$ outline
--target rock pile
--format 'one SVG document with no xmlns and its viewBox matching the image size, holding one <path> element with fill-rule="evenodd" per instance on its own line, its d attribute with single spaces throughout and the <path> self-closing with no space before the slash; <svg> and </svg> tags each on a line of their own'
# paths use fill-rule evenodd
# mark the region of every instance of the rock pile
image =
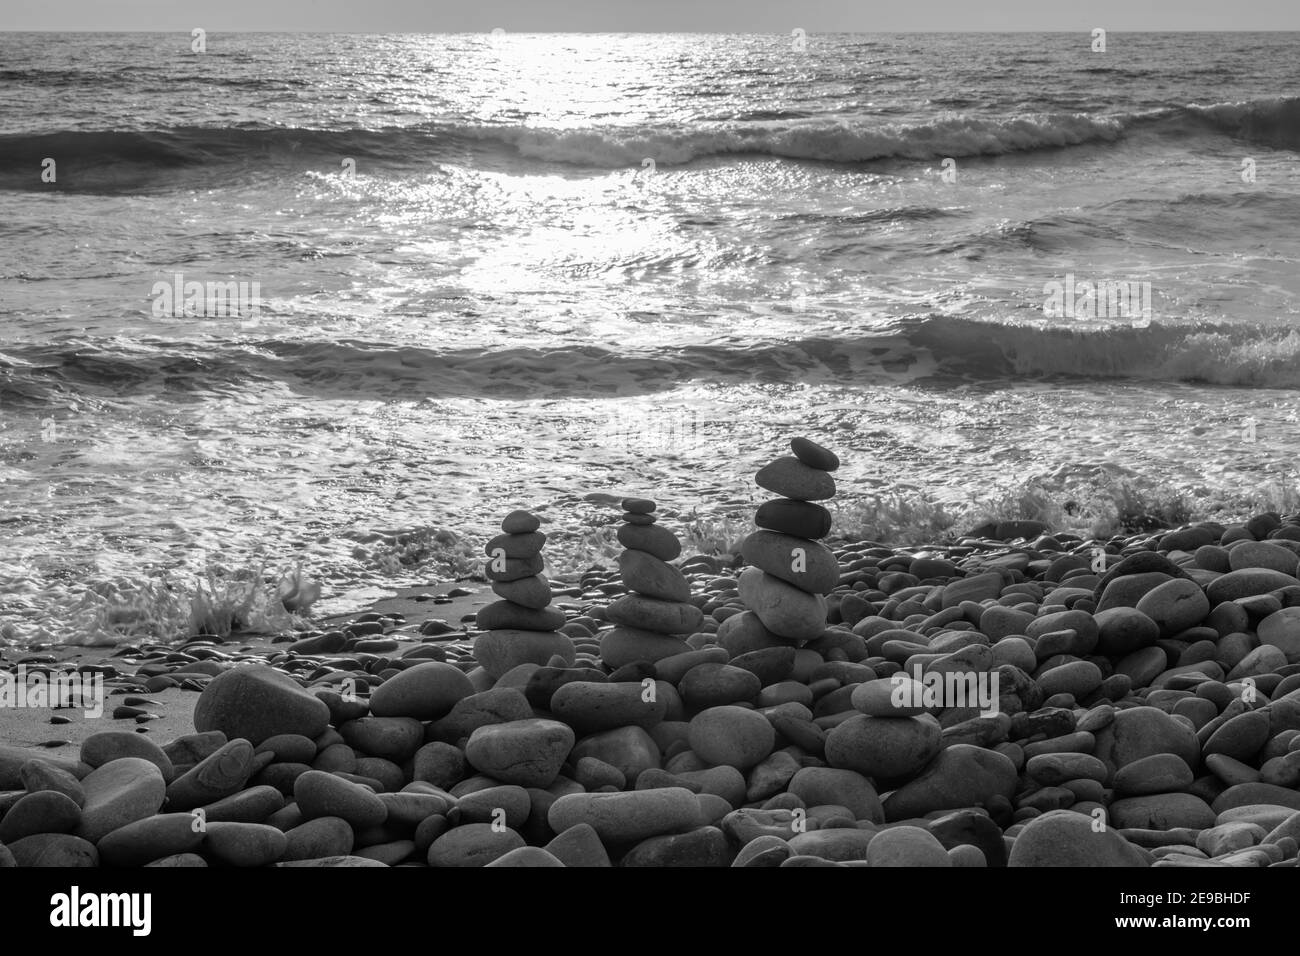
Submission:
<svg viewBox="0 0 1300 956">
<path fill-rule="evenodd" d="M 618 598 L 605 609 L 606 618 L 617 626 L 603 636 L 600 646 L 601 658 L 612 670 L 639 661 L 652 662 L 690 650 L 683 639 L 697 630 L 703 622 L 703 613 L 691 600 L 690 586 L 680 570 L 668 563 L 679 557 L 682 548 L 675 534 L 657 525 L 654 513 L 657 504 L 651 499 L 623 499 L 624 522 L 617 532 L 618 539 L 625 549 L 618 560 L 623 582 L 629 593 Z"/>
<path fill-rule="evenodd" d="M 805 438 L 791 440 L 794 456 L 779 457 L 760 470 L 754 478 L 758 486 L 782 496 L 764 503 L 757 511 L 754 522 L 760 529 L 742 543 L 742 556 L 749 566 L 738 578 L 739 595 L 749 610 L 730 618 L 719 634 L 719 644 L 737 653 L 769 646 L 798 645 L 819 637 L 826 628 L 827 606 L 825 598 L 839 582 L 839 566 L 834 554 L 817 540 L 827 535 L 832 521 L 828 510 L 815 502 L 831 499 L 837 490 L 831 473 L 839 468 L 838 456 Z"/>
<path fill-rule="evenodd" d="M 541 552 L 547 536 L 539 531 L 540 519 L 525 511 L 515 511 L 506 516 L 501 525 L 503 533 L 491 539 L 484 547 L 489 558 L 484 571 L 492 584 L 492 589 L 501 599 L 478 611 L 476 625 L 486 632 L 475 640 L 474 656 L 490 678 L 496 680 L 516 666 L 526 663 L 544 664 L 557 657 L 567 666 L 575 662 L 575 650 L 571 638 L 557 630 L 565 624 L 565 613 L 551 606 L 551 589 L 543 572 L 544 562 Z"/>
</svg>

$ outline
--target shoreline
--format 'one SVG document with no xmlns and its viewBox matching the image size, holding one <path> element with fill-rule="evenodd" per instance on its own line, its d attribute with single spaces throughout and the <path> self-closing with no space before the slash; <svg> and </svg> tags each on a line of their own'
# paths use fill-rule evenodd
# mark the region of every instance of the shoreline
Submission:
<svg viewBox="0 0 1300 956">
<path fill-rule="evenodd" d="M 177 783 L 218 759 L 244 761 L 235 781 L 194 806 L 215 808 L 278 788 L 280 809 L 245 823 L 290 834 L 302 825 L 302 774 L 320 769 L 374 795 L 427 794 L 445 807 L 425 836 L 398 822 L 375 830 L 355 822 L 342 860 L 441 866 L 497 864 L 630 865 L 879 865 L 888 843 L 904 865 L 1296 866 L 1300 849 L 1300 734 L 1300 516 L 1257 515 L 1236 528 L 1208 523 L 1092 541 L 1030 521 L 991 522 L 952 544 L 921 549 L 847 540 L 804 541 L 823 570 L 788 572 L 755 547 L 788 534 L 760 530 L 746 540 L 743 566 L 688 552 L 648 566 L 678 576 L 698 625 L 673 641 L 618 623 L 632 606 L 664 614 L 671 601 L 643 598 L 637 562 L 551 580 L 547 611 L 527 611 L 476 580 L 402 588 L 357 613 L 325 617 L 299 634 L 112 647 L 5 648 L 0 664 L 107 669 L 103 720 L 46 707 L 8 712 L 0 758 L 0 820 L 29 794 L 18 770 L 31 759 L 93 782 L 100 771 L 75 758 L 88 739 L 107 730 L 123 755 L 144 746 L 121 739 L 140 736 L 167 751 L 194 743 L 200 701 L 219 686 L 254 680 L 254 694 L 217 721 L 227 732 L 167 781 L 167 813 Z M 575 818 L 596 827 L 597 842 L 576 855 L 563 847 L 570 825 L 553 807 L 577 795 L 623 795 L 643 808 L 609 822 L 594 802 Z M 301 698 L 325 702 L 329 717 L 302 762 L 252 749 L 278 733 L 294 735 L 292 713 Z M 471 830 L 480 799 L 511 801 L 507 791 L 525 794 L 534 809 L 510 820 L 505 843 Z M 514 746 L 544 754 L 561 727 L 570 738 L 539 778 L 499 762 Z M 625 516 L 618 540 L 660 549 L 677 536 Z M 664 812 L 666 820 L 635 840 L 620 833 L 639 812 Z M 776 636 L 801 626 L 793 609 L 821 608 L 822 622 L 797 641 Z M 399 704 L 380 704 L 384 693 L 420 676 L 425 690 Z M 119 702 L 135 698 L 154 717 L 112 717 Z M 1113 836 L 1092 841 L 1080 835 L 1100 812 Z M 424 704 L 449 681 L 458 688 L 445 706 Z M 760 724 L 771 739 L 751 755 L 745 742 Z M 1244 822 L 1259 830 L 1244 844 L 1226 837 Z M 417 723 L 420 736 L 400 745 L 387 738 Z M 202 865 L 205 853 L 180 853 L 173 865 Z M 502 756 L 471 742 L 489 730 Z M 1240 723 L 1265 736 L 1234 743 Z M 38 838 L 63 852 L 77 838 Z M 287 675 L 261 687 L 253 672 Z M 323 757 L 338 745 L 346 761 Z"/>
</svg>

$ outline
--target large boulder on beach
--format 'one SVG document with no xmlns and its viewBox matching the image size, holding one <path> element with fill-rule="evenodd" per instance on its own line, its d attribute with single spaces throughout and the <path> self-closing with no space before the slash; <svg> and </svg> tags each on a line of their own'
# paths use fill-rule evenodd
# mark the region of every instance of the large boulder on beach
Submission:
<svg viewBox="0 0 1300 956">
<path fill-rule="evenodd" d="M 74 835 L 95 844 L 107 834 L 123 826 L 157 813 L 166 798 L 167 786 L 159 769 L 153 762 L 139 757 L 124 757 L 103 765 L 84 778 L 85 803 L 81 810 L 81 818 Z"/>
<path fill-rule="evenodd" d="M 1158 625 L 1162 636 L 1171 636 L 1198 624 L 1210 613 L 1211 605 L 1203 590 L 1195 582 L 1183 579 L 1175 579 L 1163 583 L 1145 594 L 1137 603 L 1136 610 L 1144 614 Z"/>
<path fill-rule="evenodd" d="M 1209 545 L 1219 540 L 1219 535 L 1209 528 L 1197 526 L 1167 532 L 1160 537 L 1159 547 L 1166 552 L 1178 550 L 1190 553 L 1195 551 L 1200 547 Z"/>
<path fill-rule="evenodd" d="M 561 797 L 552 804 L 547 816 L 549 825 L 557 834 L 581 824 L 589 824 L 606 845 L 636 842 L 655 836 L 692 829 L 701 824 L 699 800 L 690 790 L 678 786 L 625 792 L 569 794 Z"/>
<path fill-rule="evenodd" d="M 55 834 L 46 833 L 31 835 L 15 842 L 7 848 L 18 867 L 67 868 L 89 868 L 98 867 L 100 862 L 98 851 L 93 843 L 86 839 L 70 834 Z"/>
<path fill-rule="evenodd" d="M 790 639 L 809 640 L 818 637 L 827 627 L 827 605 L 824 596 L 806 592 L 756 568 L 748 568 L 740 576 L 738 586 L 741 599 L 755 614 L 767 629 L 773 633 Z"/>
<path fill-rule="evenodd" d="M 575 732 L 566 724 L 552 720 L 530 718 L 523 720 L 482 726 L 472 732 L 466 747 L 466 758 L 476 770 L 506 784 L 544 788 L 552 784 L 575 743 Z"/>
<path fill-rule="evenodd" d="M 352 827 L 346 820 L 336 816 L 321 816 L 306 820 L 286 832 L 287 842 L 285 851 L 282 855 L 282 860 L 305 860 L 350 854 L 354 846 L 354 835 Z"/>
<path fill-rule="evenodd" d="M 1268 713 L 1261 709 L 1242 713 L 1230 718 L 1211 733 L 1202 746 L 1202 756 L 1207 757 L 1214 754 L 1221 754 L 1242 762 L 1251 762 L 1270 737 L 1270 721 Z"/>
<path fill-rule="evenodd" d="M 205 838 L 204 828 L 196 825 L 197 817 L 191 812 L 159 814 L 141 819 L 112 831 L 99 841 L 97 848 L 104 863 L 116 867 L 141 866 L 162 858 L 196 850 Z"/>
<path fill-rule="evenodd" d="M 280 860 L 288 846 L 286 835 L 275 827 L 259 823 L 239 822 L 213 822 L 208 824 L 204 847 L 206 852 L 217 861 L 228 866 L 246 868 L 266 866 Z"/>
<path fill-rule="evenodd" d="M 1182 791 L 1191 787 L 1194 781 L 1193 772 L 1183 757 L 1173 754 L 1158 753 L 1127 763 L 1113 775 L 1112 787 L 1119 796 L 1141 796 Z"/>
<path fill-rule="evenodd" d="M 1202 829 L 1214 826 L 1216 815 L 1209 805 L 1195 795 L 1187 793 L 1163 793 L 1122 798 L 1114 801 L 1107 809 L 1113 826 L 1122 829 L 1145 829 L 1166 830 L 1179 828 Z"/>
<path fill-rule="evenodd" d="M 866 859 L 870 867 L 930 867 L 945 868 L 953 865 L 946 848 L 927 830 L 914 826 L 899 826 L 880 831 L 868 845 Z"/>
<path fill-rule="evenodd" d="M 607 619 L 613 623 L 665 635 L 692 634 L 703 624 L 704 616 L 699 608 L 689 603 L 663 600 L 634 593 L 628 593 L 614 601 L 605 610 Z"/>
<path fill-rule="evenodd" d="M 38 791 L 21 797 L 9 807 L 0 820 L 0 843 L 10 843 L 38 833 L 68 833 L 76 828 L 81 818 L 81 809 L 71 797 L 56 791 Z"/>
<path fill-rule="evenodd" d="M 15 790 L 24 789 L 21 773 L 22 767 L 30 761 L 37 760 L 59 770 L 69 773 L 78 778 L 83 777 L 88 773 L 88 769 L 77 760 L 61 757 L 53 757 L 46 754 L 35 756 L 29 748 L 10 745 L 0 742 L 0 790 Z"/>
<path fill-rule="evenodd" d="M 969 808 L 945 814 L 929 822 L 928 829 L 948 851 L 963 845 L 978 849 L 987 867 L 1006 867 L 1007 849 L 1002 830 L 987 813 Z"/>
<path fill-rule="evenodd" d="M 816 501 L 830 499 L 835 495 L 836 487 L 833 477 L 824 470 L 811 467 L 793 456 L 783 456 L 772 461 L 757 472 L 754 480 L 757 485 L 784 498 L 800 501 Z"/>
<path fill-rule="evenodd" d="M 680 570 L 646 552 L 635 550 L 625 550 L 620 554 L 618 561 L 624 585 L 630 590 L 650 597 L 668 601 L 687 602 L 690 598 L 690 586 Z"/>
<path fill-rule="evenodd" d="M 667 711 L 667 700 L 659 695 L 656 688 L 648 690 L 641 682 L 618 682 L 572 681 L 559 687 L 551 697 L 550 711 L 580 734 L 588 734 L 633 725 L 649 728 L 663 720 Z"/>
<path fill-rule="evenodd" d="M 1003 753 L 967 744 L 955 744 L 941 751 L 916 778 L 904 784 L 884 799 L 885 819 L 891 822 L 922 817 L 937 810 L 956 810 L 971 807 L 986 806 L 996 798 L 1010 799 L 1019 783 L 1015 764 Z"/>
<path fill-rule="evenodd" d="M 530 663 L 538 665 L 546 665 L 552 657 L 559 656 L 567 666 L 572 666 L 576 658 L 576 651 L 572 639 L 565 634 L 553 631 L 536 631 L 512 629 L 499 629 L 486 632 L 477 637 L 473 646 L 474 658 L 494 681 L 521 664 Z"/>
<path fill-rule="evenodd" d="M 766 717 L 752 710 L 732 705 L 725 705 L 706 709 L 695 716 L 690 723 L 688 738 L 692 750 L 703 759 L 712 765 L 725 765 L 745 770 L 758 764 L 771 753 L 775 743 L 775 730 Z"/>
<path fill-rule="evenodd" d="M 595 830 L 588 824 L 583 823 L 569 828 L 560 833 L 546 845 L 545 849 L 568 867 L 601 868 L 609 868 L 611 864 L 606 850 Z"/>
<path fill-rule="evenodd" d="M 817 542 L 803 538 L 760 529 L 742 541 L 741 552 L 745 562 L 806 592 L 821 594 L 830 593 L 838 584 L 840 572 L 838 561 L 830 549 Z"/>
<path fill-rule="evenodd" d="M 564 868 L 566 864 L 542 848 L 531 846 L 523 846 L 510 851 L 485 865 L 490 868 L 536 868 L 541 867 Z"/>
<path fill-rule="evenodd" d="M 662 755 L 659 746 L 646 730 L 638 726 L 627 726 L 590 735 L 578 741 L 571 752 L 569 760 L 575 765 L 584 757 L 595 758 L 619 770 L 627 781 L 634 781 L 645 770 L 659 767 Z"/>
<path fill-rule="evenodd" d="M 515 830 L 508 828 L 499 828 L 494 823 L 479 823 L 461 824 L 438 837 L 429 848 L 426 860 L 431 867 L 451 867 L 462 868 L 483 867 L 526 845 L 525 841 Z"/>
<path fill-rule="evenodd" d="M 600 641 L 600 657 L 609 668 L 615 669 L 640 661 L 653 662 L 690 651 L 691 647 L 681 638 L 625 626 L 618 626 L 604 633 Z"/>
<path fill-rule="evenodd" d="M 788 785 L 788 792 L 802 799 L 806 806 L 832 805 L 846 807 L 853 815 L 855 820 L 867 820 L 877 823 L 884 823 L 884 814 L 880 799 L 871 781 L 856 771 L 829 767 L 803 767 L 794 774 Z"/>
<path fill-rule="evenodd" d="M 1097 646 L 1099 633 L 1098 625 L 1090 613 L 1076 610 L 1065 611 L 1038 616 L 1027 627 L 1024 634 L 1036 641 L 1043 636 L 1050 633 L 1071 630 L 1075 632 L 1075 636 L 1070 642 L 1070 653 L 1077 655 L 1090 653 Z"/>
<path fill-rule="evenodd" d="M 1151 865 L 1151 858 L 1142 849 L 1132 844 L 1114 829 L 1094 827 L 1094 817 L 1069 810 L 1054 810 L 1031 819 L 1016 837 L 1007 864 L 1012 867 L 1146 867 Z"/>
<path fill-rule="evenodd" d="M 481 630 L 504 629 L 519 629 L 543 631 L 557 630 L 565 625 L 565 616 L 562 610 L 554 607 L 532 608 L 506 600 L 500 600 L 487 605 L 478 611 L 475 620 L 476 626 Z"/>
<path fill-rule="evenodd" d="M 717 645 L 726 650 L 732 658 L 763 649 L 778 647 L 792 647 L 794 642 L 770 631 L 752 610 L 747 610 L 741 613 L 729 616 L 718 626 L 716 637 Z"/>
<path fill-rule="evenodd" d="M 1172 578 L 1189 578 L 1187 572 L 1164 555 L 1151 551 L 1142 550 L 1129 555 L 1108 569 L 1094 587 L 1094 598 L 1101 598 L 1112 584 L 1118 579 L 1150 574 L 1162 574 Z"/>
<path fill-rule="evenodd" d="M 874 829 L 861 829 L 842 827 L 830 828 L 800 832 L 789 839 L 789 848 L 794 856 L 814 858 L 835 863 L 850 861 L 865 861 L 869 847 L 878 834 Z"/>
<path fill-rule="evenodd" d="M 541 574 L 510 581 L 493 581 L 491 590 L 498 596 L 525 608 L 541 610 L 551 604 L 552 595 L 547 578 Z"/>
<path fill-rule="evenodd" d="M 1097 689 L 1105 678 L 1096 664 L 1088 660 L 1077 660 L 1048 669 L 1039 675 L 1037 681 L 1039 689 L 1047 697 L 1067 692 L 1077 700 L 1083 699 Z"/>
<path fill-rule="evenodd" d="M 463 671 L 451 664 L 433 661 L 408 668 L 392 676 L 371 693 L 370 710 L 375 717 L 404 717 L 419 720 L 434 720 L 447 715 L 458 702 L 474 693 L 474 687 Z"/>
<path fill-rule="evenodd" d="M 88 737 L 81 745 L 80 757 L 83 763 L 96 768 L 121 757 L 132 756 L 148 760 L 157 766 L 166 781 L 171 781 L 175 773 L 172 762 L 158 745 L 141 734 L 125 731 L 102 731 Z"/>
<path fill-rule="evenodd" d="M 941 599 L 941 608 L 946 609 L 956 607 L 967 601 L 979 602 L 997 598 L 1006 582 L 1001 573 L 989 571 L 954 581 L 944 586 Z"/>
<path fill-rule="evenodd" d="M 212 679 L 200 695 L 193 713 L 194 728 L 199 732 L 222 731 L 228 739 L 243 738 L 255 745 L 280 734 L 295 734 L 314 739 L 326 730 L 330 716 L 328 707 L 289 676 L 271 667 L 262 665 L 242 665 L 234 668 Z"/>
<path fill-rule="evenodd" d="M 23 788 L 30 794 L 45 791 L 59 792 L 73 800 L 78 807 L 84 806 L 85 798 L 84 789 L 79 781 L 73 774 L 38 760 L 32 760 L 22 766 L 20 776 Z"/>
<path fill-rule="evenodd" d="M 920 770 L 939 752 L 941 735 L 940 723 L 930 717 L 874 717 L 859 714 L 844 721 L 831 730 L 826 739 L 825 748 L 826 760 L 832 767 L 851 770 L 878 780 L 893 780 L 910 776 Z"/>
<path fill-rule="evenodd" d="M 810 467 L 829 472 L 837 470 L 840 466 L 840 460 L 836 454 L 830 450 L 806 437 L 797 436 L 790 439 L 790 447 L 799 461 Z"/>
<path fill-rule="evenodd" d="M 1283 608 L 1269 615 L 1259 622 L 1257 632 L 1261 645 L 1268 645 L 1278 648 L 1285 656 L 1289 664 L 1300 663 L 1300 607 L 1292 606 Z"/>
<path fill-rule="evenodd" d="M 387 717 L 369 716 L 346 722 L 337 728 L 346 743 L 359 755 L 385 758 L 399 763 L 413 756 L 425 741 L 425 729 L 421 721 L 408 717 Z"/>
<path fill-rule="evenodd" d="M 1175 754 L 1192 768 L 1196 768 L 1200 758 L 1200 748 L 1194 731 L 1185 723 L 1154 707 L 1143 706 L 1117 711 L 1111 723 L 1096 732 L 1093 755 L 1116 770 L 1143 758 L 1158 754 Z"/>
<path fill-rule="evenodd" d="M 649 838 L 633 846 L 620 862 L 620 867 L 641 867 L 652 868 L 675 867 L 728 867 L 735 855 L 723 831 L 714 826 L 705 826 L 679 834 L 666 834 Z"/>
<path fill-rule="evenodd" d="M 1215 813 L 1219 815 L 1219 822 L 1224 822 L 1223 817 L 1225 812 L 1233 809 L 1254 806 L 1268 806 L 1289 808 L 1293 810 L 1300 810 L 1300 792 L 1295 789 L 1262 782 L 1249 782 L 1234 785 L 1225 790 L 1216 797 L 1211 806 Z"/>
<path fill-rule="evenodd" d="M 754 523 L 761 528 L 806 539 L 815 539 L 823 537 L 829 532 L 832 524 L 832 517 L 824 507 L 807 502 L 790 499 L 779 498 L 770 500 L 760 505 L 755 514 Z"/>
<path fill-rule="evenodd" d="M 681 544 L 677 536 L 670 531 L 656 524 L 644 525 L 624 523 L 618 528 L 617 539 L 624 548 L 644 552 L 664 562 L 671 562 L 681 555 Z"/>
<path fill-rule="evenodd" d="M 706 662 L 695 666 L 685 674 L 677 685 L 677 689 L 685 705 L 691 710 L 698 710 L 710 707 L 751 701 L 755 699 L 763 686 L 758 675 L 742 667 L 729 664 Z"/>
<path fill-rule="evenodd" d="M 436 739 L 451 743 L 467 738 L 479 727 L 527 719 L 533 717 L 533 709 L 525 692 L 517 687 L 501 686 L 465 697 L 458 701 L 447 715 L 428 727 L 426 739 Z M 530 685 L 536 678 L 536 671 L 529 679 Z"/>
<path fill-rule="evenodd" d="M 294 786 L 294 797 L 305 821 L 328 816 L 341 818 L 357 829 L 382 825 L 387 817 L 387 807 L 372 790 L 333 774 L 311 769 L 297 777 Z"/>
<path fill-rule="evenodd" d="M 1094 621 L 1098 629 L 1097 652 L 1112 658 L 1120 658 L 1146 647 L 1154 645 L 1160 637 L 1160 626 L 1144 613 L 1133 607 L 1116 606 L 1094 614 Z"/>
<path fill-rule="evenodd" d="M 255 771 L 257 763 L 253 746 L 246 739 L 236 739 L 228 742 L 171 783 L 166 792 L 168 810 L 176 811 L 190 810 L 220 800 L 241 790 Z"/>
<path fill-rule="evenodd" d="M 1206 591 L 1211 607 L 1227 601 L 1234 601 L 1244 597 L 1265 594 L 1280 588 L 1300 585 L 1300 580 L 1292 574 L 1264 568 L 1251 568 L 1232 571 L 1217 578 L 1207 585 Z"/>
<path fill-rule="evenodd" d="M 1264 541 L 1243 541 L 1233 546 L 1228 552 L 1231 571 L 1240 571 L 1248 569 L 1268 569 L 1294 577 L 1300 567 L 1300 560 L 1295 551 L 1282 545 Z"/>
<path fill-rule="evenodd" d="M 1152 571 L 1121 575 L 1109 581 L 1099 595 L 1097 607 L 1098 612 L 1106 611 L 1117 607 L 1135 607 L 1146 594 L 1163 584 L 1181 577 L 1158 571 Z"/>
</svg>

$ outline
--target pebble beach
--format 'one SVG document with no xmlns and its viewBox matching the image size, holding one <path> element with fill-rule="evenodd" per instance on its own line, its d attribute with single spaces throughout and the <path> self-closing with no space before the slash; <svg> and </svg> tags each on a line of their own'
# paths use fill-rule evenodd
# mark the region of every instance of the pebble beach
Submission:
<svg viewBox="0 0 1300 956">
<path fill-rule="evenodd" d="M 407 592 L 366 612 L 274 638 L 212 637 L 101 648 L 7 647 L 0 657 L 0 866 L 127 867 L 798 867 L 1295 867 L 1300 836 L 1300 514 L 1266 513 L 1095 540 L 1030 521 L 989 522 L 942 546 L 906 547 L 837 536 L 830 513 L 840 461 L 834 451 L 797 437 L 754 477 L 764 496 L 737 554 L 689 554 L 653 499 L 623 498 L 616 564 L 548 575 L 548 526 L 527 510 L 505 514 L 475 579 Z M 102 712 L 89 717 L 91 700 L 48 697 L 61 684 L 102 689 Z"/>
</svg>

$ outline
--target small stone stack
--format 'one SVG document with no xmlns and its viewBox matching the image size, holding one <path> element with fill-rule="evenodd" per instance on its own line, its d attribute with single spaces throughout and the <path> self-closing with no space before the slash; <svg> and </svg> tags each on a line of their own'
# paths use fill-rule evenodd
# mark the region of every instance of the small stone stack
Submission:
<svg viewBox="0 0 1300 956">
<path fill-rule="evenodd" d="M 602 638 L 601 657 L 612 670 L 639 661 L 654 661 L 691 650 L 683 638 L 699 629 L 703 621 L 702 611 L 690 602 L 690 586 L 680 570 L 667 563 L 681 555 L 681 544 L 673 533 L 656 525 L 654 500 L 629 498 L 622 501 L 625 522 L 618 532 L 618 541 L 627 549 L 618 557 L 623 582 L 630 592 L 612 603 L 606 610 L 607 618 L 617 626 Z"/>
<path fill-rule="evenodd" d="M 485 564 L 485 571 L 494 592 L 502 599 L 484 607 L 476 615 L 476 625 L 485 632 L 474 641 L 474 657 L 492 679 L 497 680 L 512 668 L 525 663 L 547 664 L 558 655 L 569 667 L 575 662 L 575 649 L 571 639 L 557 630 L 565 624 L 565 615 L 561 610 L 551 607 L 551 589 L 543 572 L 544 560 L 541 554 L 547 536 L 538 530 L 541 521 L 533 514 L 520 510 L 507 515 L 501 526 L 504 533 L 493 538 L 484 547 L 489 559 Z"/>
<path fill-rule="evenodd" d="M 773 636 L 785 643 L 798 643 L 818 638 L 826 628 L 827 606 L 824 595 L 830 593 L 839 583 L 840 569 L 835 555 L 817 540 L 830 531 L 831 515 L 825 508 L 812 502 L 830 499 L 836 492 L 835 482 L 830 473 L 840 467 L 837 455 L 809 440 L 795 437 L 790 444 L 795 455 L 776 459 L 758 472 L 755 479 L 758 486 L 783 496 L 760 505 L 754 520 L 760 529 L 742 542 L 742 556 L 749 567 L 740 575 L 738 590 L 749 611 L 720 633 L 720 642 L 736 655 L 770 643 Z"/>
</svg>

